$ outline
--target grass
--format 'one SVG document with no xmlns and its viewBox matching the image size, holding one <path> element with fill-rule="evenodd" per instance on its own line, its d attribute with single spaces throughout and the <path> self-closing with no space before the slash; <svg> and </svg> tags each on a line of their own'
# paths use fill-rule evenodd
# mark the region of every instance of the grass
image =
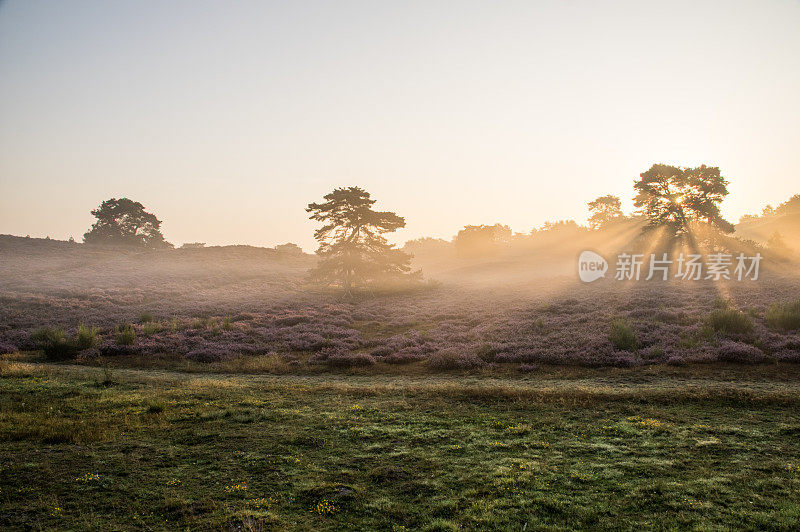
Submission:
<svg viewBox="0 0 800 532">
<path fill-rule="evenodd" d="M 769 308 L 765 316 L 767 324 L 772 328 L 786 331 L 800 329 L 800 299 L 791 303 L 776 303 Z"/>
<path fill-rule="evenodd" d="M 85 350 L 96 346 L 100 342 L 99 329 L 95 327 L 83 325 L 79 325 L 76 336 L 75 345 L 78 350 Z"/>
<path fill-rule="evenodd" d="M 754 328 L 753 320 L 749 315 L 736 309 L 730 308 L 720 308 L 710 312 L 708 316 L 708 323 L 714 331 L 724 334 L 748 334 L 752 332 Z"/>
<path fill-rule="evenodd" d="M 40 364 L 13 358 L 0 367 L 0 529 L 318 529 L 421 530 L 582 528 L 609 529 L 675 528 L 780 530 L 792 528 L 800 518 L 800 368 L 792 366 L 739 367 L 577 370 L 559 374 L 544 370 L 531 377 L 326 375 L 288 376 L 195 374 L 150 370 L 117 369 L 109 385 L 101 368 Z"/>
<path fill-rule="evenodd" d="M 616 349 L 634 352 L 637 348 L 638 344 L 637 336 L 629 323 L 623 319 L 616 319 L 611 324 L 609 335 L 609 339 Z"/>
<path fill-rule="evenodd" d="M 141 325 L 142 334 L 146 336 L 150 336 L 158 333 L 163 330 L 163 326 L 160 322 L 150 321 L 151 322 L 146 322 Z"/>
<path fill-rule="evenodd" d="M 131 324 L 126 324 L 117 328 L 117 335 L 116 340 L 118 345 L 133 345 L 136 340 L 136 334 L 134 326 Z"/>
</svg>

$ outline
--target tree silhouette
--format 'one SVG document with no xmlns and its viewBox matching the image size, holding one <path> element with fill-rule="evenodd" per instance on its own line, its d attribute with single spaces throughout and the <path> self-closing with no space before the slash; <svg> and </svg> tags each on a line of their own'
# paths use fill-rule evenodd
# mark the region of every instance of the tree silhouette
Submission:
<svg viewBox="0 0 800 532">
<path fill-rule="evenodd" d="M 589 225 L 592 229 L 599 229 L 616 220 L 620 219 L 624 216 L 621 207 L 621 202 L 619 197 L 611 195 L 608 195 L 599 197 L 593 201 L 588 203 L 589 210 L 592 213 L 588 221 Z"/>
<path fill-rule="evenodd" d="M 395 213 L 374 211 L 372 207 L 376 200 L 371 199 L 369 193 L 359 187 L 337 188 L 324 197 L 325 203 L 310 203 L 305 210 L 311 214 L 310 219 L 325 224 L 315 231 L 314 237 L 320 244 L 317 253 L 322 259 L 318 265 L 311 273 L 312 280 L 331 286 L 339 286 L 349 293 L 353 288 L 364 287 L 386 281 L 408 280 L 413 281 L 421 279 L 421 271 L 411 272 L 411 256 L 395 248 L 382 236 L 405 226 L 405 219 Z"/>
<path fill-rule="evenodd" d="M 691 223 L 703 223 L 727 233 L 734 232 L 734 225 L 722 218 L 719 206 L 724 197 L 728 195 L 727 182 L 721 175 L 718 167 L 708 167 L 704 165 L 694 168 L 683 168 L 656 164 L 640 175 L 641 179 L 635 182 L 634 187 L 637 193 L 633 204 L 649 219 L 649 228 L 658 227 L 668 227 L 676 235 L 688 232 Z"/>
<path fill-rule="evenodd" d="M 464 257 L 472 257 L 490 255 L 495 253 L 510 242 L 512 236 L 512 232 L 509 226 L 498 223 L 492 225 L 468 225 L 458 232 L 454 240 L 454 245 L 459 256 Z"/>
<path fill-rule="evenodd" d="M 170 243 L 166 242 L 160 230 L 161 221 L 153 214 L 146 212 L 142 204 L 126 198 L 117 199 L 112 198 L 105 201 L 96 209 L 90 213 L 98 219 L 84 235 L 83 239 L 86 244 L 115 245 L 137 247 L 156 248 L 173 247 Z"/>
</svg>

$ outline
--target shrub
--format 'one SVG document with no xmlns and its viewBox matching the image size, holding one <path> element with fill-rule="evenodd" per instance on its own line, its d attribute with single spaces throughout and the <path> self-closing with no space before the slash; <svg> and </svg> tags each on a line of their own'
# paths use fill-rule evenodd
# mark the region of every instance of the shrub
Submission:
<svg viewBox="0 0 800 532">
<path fill-rule="evenodd" d="M 486 343 L 479 346 L 476 350 L 476 355 L 484 361 L 489 362 L 494 360 L 496 355 L 501 351 L 502 347 L 500 344 Z"/>
<path fill-rule="evenodd" d="M 63 329 L 57 329 L 46 327 L 38 329 L 31 337 L 36 343 L 38 348 L 42 350 L 48 360 L 63 360 L 73 358 L 77 355 L 77 350 L 75 344 L 66 338 Z"/>
<path fill-rule="evenodd" d="M 623 319 L 617 319 L 612 321 L 609 335 L 609 339 L 614 347 L 619 350 L 632 351 L 636 350 L 638 343 L 637 336 L 627 321 Z"/>
<path fill-rule="evenodd" d="M 122 345 L 129 346 L 134 344 L 136 340 L 136 335 L 135 330 L 132 324 L 127 324 L 117 329 L 117 344 Z"/>
<path fill-rule="evenodd" d="M 391 348 L 387 346 L 378 346 L 369 353 L 374 357 L 385 357 L 390 355 L 396 352 Z"/>
<path fill-rule="evenodd" d="M 437 352 L 431 355 L 428 361 L 428 365 L 431 369 L 438 370 L 469 369 L 481 367 L 485 362 L 472 352 L 466 352 L 462 349 L 456 348 L 448 348 Z"/>
<path fill-rule="evenodd" d="M 293 336 L 288 339 L 288 345 L 291 350 L 298 351 L 318 351 L 324 348 L 330 344 L 329 340 L 318 334 L 314 333 L 303 333 L 296 336 Z"/>
<path fill-rule="evenodd" d="M 153 314 L 149 312 L 142 312 L 140 315 L 140 322 L 143 323 L 150 323 L 155 321 L 155 318 Z"/>
<path fill-rule="evenodd" d="M 152 335 L 159 332 L 164 328 L 160 322 L 151 322 L 153 321 L 144 323 L 141 327 L 141 330 L 144 335 Z"/>
<path fill-rule="evenodd" d="M 17 350 L 16 346 L 12 344 L 1 341 L 0 342 L 0 354 L 8 354 L 16 352 Z"/>
<path fill-rule="evenodd" d="M 338 353 L 327 357 L 326 364 L 330 367 L 338 367 L 342 368 L 373 365 L 377 362 L 374 357 L 365 353 Z"/>
<path fill-rule="evenodd" d="M 228 331 L 232 330 L 232 322 L 230 317 L 226 316 L 223 320 L 222 325 L 222 329 L 226 331 Z"/>
<path fill-rule="evenodd" d="M 76 348 L 79 350 L 85 350 L 96 346 L 99 342 L 99 328 L 82 325 L 79 325 L 75 341 Z"/>
<path fill-rule="evenodd" d="M 216 318 L 212 318 L 208 321 L 207 328 L 207 334 L 211 336 L 215 336 L 221 334 L 219 322 Z"/>
<path fill-rule="evenodd" d="M 776 329 L 787 330 L 791 330 L 800 329 L 800 299 L 792 303 L 777 303 L 772 305 L 768 310 L 766 314 L 766 321 L 769 326 Z"/>
<path fill-rule="evenodd" d="M 711 312 L 708 317 L 708 323 L 714 331 L 725 334 L 747 334 L 753 331 L 754 325 L 751 317 L 744 313 L 736 309 L 716 309 Z"/>
<path fill-rule="evenodd" d="M 755 364 L 764 362 L 766 357 L 761 350 L 751 345 L 739 342 L 728 340 L 722 340 L 717 349 L 717 360 L 724 362 L 729 362 L 749 364 Z"/>
</svg>

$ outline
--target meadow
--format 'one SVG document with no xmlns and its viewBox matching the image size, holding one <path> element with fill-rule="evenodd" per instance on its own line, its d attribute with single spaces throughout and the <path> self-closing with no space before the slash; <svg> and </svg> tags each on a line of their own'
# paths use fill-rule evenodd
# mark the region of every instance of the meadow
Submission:
<svg viewBox="0 0 800 532">
<path fill-rule="evenodd" d="M 275 530 L 453 530 L 666 529 L 671 528 L 789 530 L 800 520 L 800 417 L 797 366 L 745 368 L 707 364 L 701 372 L 684 368 L 566 369 L 525 377 L 325 375 L 309 376 L 224 375 L 59 365 L 8 359 L 0 367 L 0 464 L 0 527 L 7 529 L 153 530 L 168 529 Z"/>
</svg>

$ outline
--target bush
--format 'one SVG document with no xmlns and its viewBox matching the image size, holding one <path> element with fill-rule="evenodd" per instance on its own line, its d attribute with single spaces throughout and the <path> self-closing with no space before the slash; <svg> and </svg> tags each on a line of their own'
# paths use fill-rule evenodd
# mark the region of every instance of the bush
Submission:
<svg viewBox="0 0 800 532">
<path fill-rule="evenodd" d="M 145 322 L 141 327 L 142 334 L 147 335 L 152 335 L 160 332 L 164 328 L 160 322 L 156 322 L 150 321 L 152 322 Z"/>
<path fill-rule="evenodd" d="M 327 358 L 326 363 L 329 367 L 336 367 L 343 368 L 374 365 L 376 361 L 374 357 L 365 353 L 341 353 L 332 355 Z"/>
<path fill-rule="evenodd" d="M 99 328 L 82 325 L 79 325 L 75 341 L 76 348 L 79 350 L 86 350 L 95 347 L 99 342 Z"/>
<path fill-rule="evenodd" d="M 431 369 L 438 370 L 469 369 L 478 368 L 484 365 L 484 361 L 473 353 L 466 352 L 462 349 L 456 348 L 449 348 L 437 352 L 430 356 L 428 361 L 428 365 Z"/>
<path fill-rule="evenodd" d="M 391 348 L 387 346 L 378 346 L 369 353 L 374 357 L 385 357 L 393 354 L 395 351 Z"/>
<path fill-rule="evenodd" d="M 727 340 L 722 340 L 717 349 L 717 359 L 722 362 L 728 362 L 750 364 L 755 364 L 764 362 L 766 358 L 763 352 L 759 349 L 751 345 L 739 342 Z"/>
<path fill-rule="evenodd" d="M 117 329 L 117 344 L 120 345 L 129 346 L 134 344 L 136 339 L 136 335 L 135 330 L 132 324 L 127 324 Z"/>
<path fill-rule="evenodd" d="M 708 317 L 708 323 L 714 331 L 725 334 L 747 334 L 752 332 L 754 327 L 752 318 L 746 314 L 736 309 L 716 309 L 711 312 Z"/>
<path fill-rule="evenodd" d="M 150 323 L 155 321 L 155 318 L 153 314 L 149 312 L 142 312 L 140 315 L 140 322 L 143 323 Z"/>
<path fill-rule="evenodd" d="M 777 303 L 772 305 L 768 310 L 766 314 L 766 321 L 769 326 L 776 329 L 787 330 L 793 330 L 800 329 L 800 299 L 792 303 Z"/>
<path fill-rule="evenodd" d="M 612 321 L 609 335 L 609 339 L 614 347 L 619 350 L 632 351 L 636 350 L 638 343 L 637 336 L 627 321 L 623 319 L 617 319 Z"/>
<path fill-rule="evenodd" d="M 1 341 L 0 342 L 0 354 L 8 354 L 16 352 L 17 350 L 16 346 L 12 344 Z"/>
<path fill-rule="evenodd" d="M 226 316 L 223 320 L 222 325 L 222 329 L 228 331 L 232 330 L 232 322 L 230 317 Z"/>
<path fill-rule="evenodd" d="M 77 354 L 77 350 L 75 344 L 67 339 L 62 328 L 57 329 L 46 327 L 38 329 L 31 337 L 36 343 L 37 347 L 43 351 L 47 360 L 62 360 L 74 358 Z"/>
</svg>

